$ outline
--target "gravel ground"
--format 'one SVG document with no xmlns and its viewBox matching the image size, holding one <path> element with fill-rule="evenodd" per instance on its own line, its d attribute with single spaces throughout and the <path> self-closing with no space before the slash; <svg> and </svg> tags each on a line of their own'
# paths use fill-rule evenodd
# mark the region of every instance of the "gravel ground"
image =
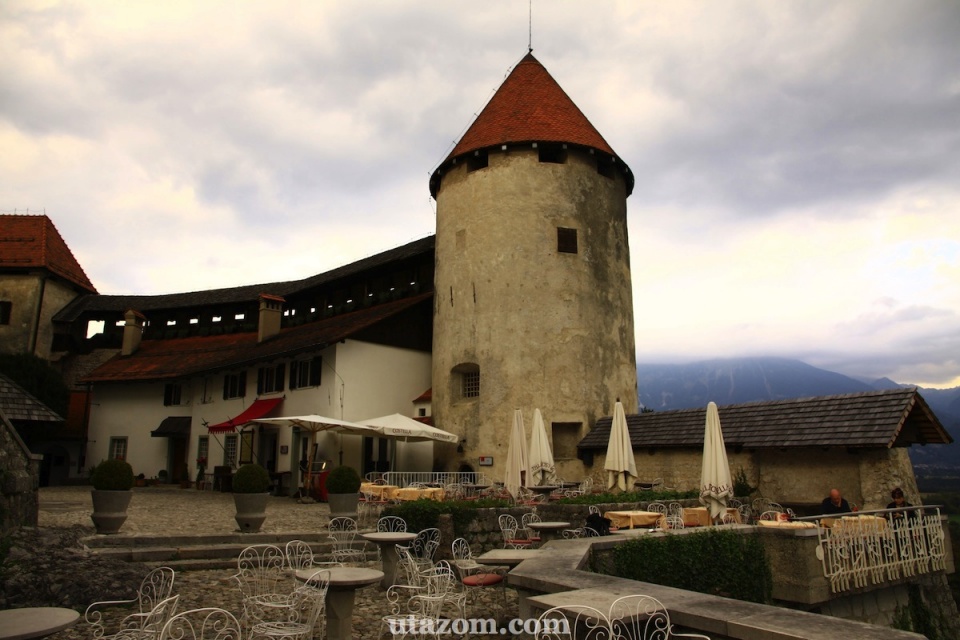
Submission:
<svg viewBox="0 0 960 640">
<path fill-rule="evenodd" d="M 232 496 L 228 494 L 167 487 L 134 488 L 134 495 L 121 533 L 127 535 L 160 535 L 233 533 L 236 529 Z M 239 615 L 241 611 L 239 593 L 229 571 L 225 570 L 181 571 L 176 577 L 175 592 L 180 594 L 179 611 L 202 607 L 220 607 Z M 53 487 L 40 489 L 39 528 L 53 528 L 86 527 L 93 536 L 89 487 Z M 324 529 L 329 518 L 327 506 L 322 503 L 300 504 L 293 498 L 271 498 L 263 531 L 269 533 L 292 533 Z M 383 591 L 378 585 L 358 590 L 354 614 L 354 638 L 379 638 L 380 618 L 388 612 Z M 467 615 L 473 617 L 495 617 L 504 621 L 517 615 L 518 599 L 515 590 L 506 589 L 506 608 L 501 611 L 499 597 L 493 589 L 482 589 L 469 606 Z M 50 636 L 54 640 L 76 640 L 92 638 L 91 629 L 82 620 L 75 627 Z M 114 615 L 118 618 L 129 612 L 118 609 Z M 117 597 L 128 598 L 135 594 L 117 594 Z"/>
</svg>

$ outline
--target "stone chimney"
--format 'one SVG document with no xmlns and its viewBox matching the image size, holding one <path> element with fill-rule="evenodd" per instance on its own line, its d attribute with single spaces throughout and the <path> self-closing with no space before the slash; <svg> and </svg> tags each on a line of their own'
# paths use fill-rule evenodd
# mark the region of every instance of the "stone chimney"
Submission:
<svg viewBox="0 0 960 640">
<path fill-rule="evenodd" d="M 131 355 L 137 351 L 141 342 L 145 319 L 144 315 L 132 309 L 128 309 L 124 314 L 125 321 L 123 331 L 121 353 L 122 357 Z"/>
<path fill-rule="evenodd" d="M 259 297 L 258 343 L 261 343 L 278 334 L 281 328 L 282 310 L 282 306 L 285 301 L 282 297 L 261 293 Z"/>
</svg>

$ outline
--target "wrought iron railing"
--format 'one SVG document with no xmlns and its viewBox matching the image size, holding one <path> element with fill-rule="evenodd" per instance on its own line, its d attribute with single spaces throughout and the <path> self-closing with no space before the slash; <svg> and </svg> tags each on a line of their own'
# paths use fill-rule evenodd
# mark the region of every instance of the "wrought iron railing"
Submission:
<svg viewBox="0 0 960 640">
<path fill-rule="evenodd" d="M 938 505 L 869 511 L 838 515 L 834 517 L 819 516 L 802 520 L 819 520 L 821 524 L 832 525 L 818 527 L 819 544 L 816 553 L 822 563 L 824 576 L 829 580 L 832 592 L 836 593 L 856 588 L 945 569 L 945 537 Z"/>
<path fill-rule="evenodd" d="M 447 485 L 454 483 L 488 486 L 494 484 L 483 472 L 395 472 L 391 471 L 380 474 L 368 474 L 368 480 L 373 480 L 380 476 L 386 484 L 404 487 L 414 483 Z"/>
</svg>

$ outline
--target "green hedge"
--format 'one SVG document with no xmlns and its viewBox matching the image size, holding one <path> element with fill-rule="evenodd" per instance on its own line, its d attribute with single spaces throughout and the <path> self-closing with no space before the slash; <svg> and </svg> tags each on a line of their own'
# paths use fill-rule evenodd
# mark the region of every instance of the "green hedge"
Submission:
<svg viewBox="0 0 960 640">
<path fill-rule="evenodd" d="M 459 537 L 467 534 L 470 523 L 476 518 L 476 510 L 480 508 L 502 508 L 511 506 L 508 501 L 487 499 L 463 501 L 438 501 L 426 499 L 421 499 L 402 503 L 385 508 L 383 512 L 383 516 L 391 515 L 403 518 L 407 524 L 408 531 L 417 532 L 427 528 L 439 527 L 439 515 L 448 514 L 452 516 L 455 535 Z"/>
<path fill-rule="evenodd" d="M 715 528 L 710 528 L 693 534 L 640 537 L 624 543 L 613 550 L 613 574 L 624 578 L 758 603 L 767 603 L 771 601 L 772 583 L 771 570 L 759 537 Z"/>
</svg>

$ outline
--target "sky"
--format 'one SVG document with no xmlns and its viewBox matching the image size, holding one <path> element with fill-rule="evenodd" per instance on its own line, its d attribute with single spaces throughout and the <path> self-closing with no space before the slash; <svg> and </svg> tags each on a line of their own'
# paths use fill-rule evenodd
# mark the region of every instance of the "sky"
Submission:
<svg viewBox="0 0 960 640">
<path fill-rule="evenodd" d="M 436 225 L 428 178 L 532 43 L 534 53 L 637 177 L 628 210 L 638 363 L 650 364 L 751 356 L 784 356 L 849 375 L 937 387 L 960 386 L 960 4 L 954 0 L 657 2 L 485 0 L 481 2 L 334 0 L 310 2 L 184 2 L 3 0 L 0 11 L 0 212 L 48 214 L 101 294 L 156 294 L 305 278 L 432 234 Z"/>
</svg>

